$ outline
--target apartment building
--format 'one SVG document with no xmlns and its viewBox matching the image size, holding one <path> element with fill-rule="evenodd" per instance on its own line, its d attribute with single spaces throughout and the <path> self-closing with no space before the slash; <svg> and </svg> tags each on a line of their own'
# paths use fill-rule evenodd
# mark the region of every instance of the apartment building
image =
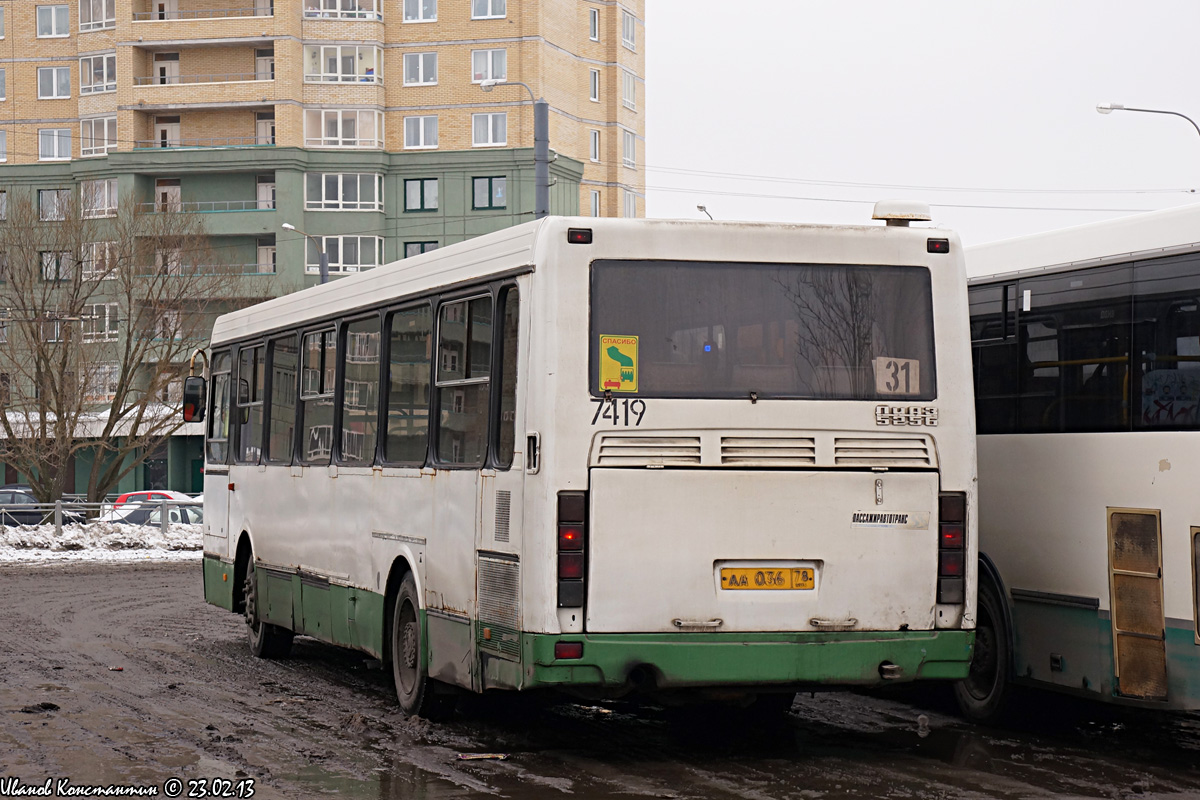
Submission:
<svg viewBox="0 0 1200 800">
<path fill-rule="evenodd" d="M 318 281 L 319 248 L 326 254 L 332 279 L 531 219 L 534 211 L 533 98 L 545 98 L 550 108 L 551 213 L 640 217 L 644 212 L 644 0 L 0 0 L 0 192 L 75 191 L 81 207 L 113 210 L 130 202 L 146 213 L 191 212 L 202 216 L 216 266 L 243 275 L 246 297 L 290 292 Z M 167 269 L 175 256 L 159 249 L 153 257 Z M 484 81 L 511 81 L 484 91 Z"/>
</svg>

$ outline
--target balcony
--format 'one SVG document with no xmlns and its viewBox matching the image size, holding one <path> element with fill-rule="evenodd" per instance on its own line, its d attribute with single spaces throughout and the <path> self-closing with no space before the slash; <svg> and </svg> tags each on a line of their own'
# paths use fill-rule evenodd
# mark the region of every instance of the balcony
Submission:
<svg viewBox="0 0 1200 800">
<path fill-rule="evenodd" d="M 230 200 L 228 201 L 204 201 L 144 203 L 138 205 L 139 212 L 148 213 L 169 213 L 173 212 L 196 213 L 211 213 L 276 210 L 272 200 Z"/>
<path fill-rule="evenodd" d="M 181 138 L 162 140 L 135 140 L 135 149 L 186 149 L 209 148 L 254 147 L 271 147 L 275 145 L 273 139 L 267 137 L 244 136 L 236 137 Z"/>
<path fill-rule="evenodd" d="M 206 19 L 204 20 L 250 17 L 273 17 L 273 2 L 261 2 L 251 6 L 244 6 L 232 8 L 214 9 L 178 9 L 172 10 L 164 9 L 145 11 L 133 11 L 133 21 L 161 21 Z"/>
<path fill-rule="evenodd" d="M 162 76 L 135 76 L 135 86 L 166 85 L 217 83 L 261 81 L 273 81 L 274 77 L 269 73 L 232 73 Z"/>
</svg>

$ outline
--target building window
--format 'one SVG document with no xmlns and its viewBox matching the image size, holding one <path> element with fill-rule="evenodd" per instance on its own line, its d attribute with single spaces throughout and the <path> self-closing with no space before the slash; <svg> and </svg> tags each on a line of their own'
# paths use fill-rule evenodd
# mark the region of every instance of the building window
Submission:
<svg viewBox="0 0 1200 800">
<path fill-rule="evenodd" d="M 70 97 L 70 72 L 69 67 L 38 68 L 38 99 L 62 99 Z"/>
<path fill-rule="evenodd" d="M 68 280 L 73 276 L 74 266 L 70 251 L 45 251 L 40 253 L 43 281 L 55 281 Z"/>
<path fill-rule="evenodd" d="M 69 6 L 65 5 L 39 5 L 36 12 L 37 22 L 37 38 L 65 37 L 69 36 Z"/>
<path fill-rule="evenodd" d="M 80 94 L 87 94 L 116 91 L 116 58 L 115 54 L 84 57 L 80 59 Z"/>
<path fill-rule="evenodd" d="M 438 116 L 422 116 L 420 117 L 405 117 L 404 122 L 405 135 L 404 144 L 405 149 L 432 149 L 438 147 Z"/>
<path fill-rule="evenodd" d="M 423 241 L 419 242 L 405 242 L 404 257 L 409 257 L 418 255 L 438 249 L 438 242 L 434 241 Z"/>
<path fill-rule="evenodd" d="M 598 190 L 590 190 L 590 210 L 592 218 L 601 216 L 601 192 Z"/>
<path fill-rule="evenodd" d="M 336 109 L 328 110 L 310 109 L 305 112 L 306 126 L 306 146 L 315 147 L 372 148 L 378 149 L 383 147 L 383 112 L 372 110 L 354 110 Z"/>
<path fill-rule="evenodd" d="M 427 53 L 409 53 L 404 55 L 403 63 L 404 67 L 404 85 L 432 85 L 437 83 L 438 78 L 437 73 L 438 57 L 436 51 Z"/>
<path fill-rule="evenodd" d="M 314 82 L 349 82 L 378 83 L 382 81 L 382 52 L 380 47 L 343 45 L 341 46 L 305 46 L 305 81 Z"/>
<path fill-rule="evenodd" d="M 5 34 L 5 10 L 3 6 L 0 6 L 0 39 L 4 38 Z"/>
<path fill-rule="evenodd" d="M 506 0 L 471 0 L 472 4 L 472 19 L 502 18 L 506 16 Z"/>
<path fill-rule="evenodd" d="M 588 10 L 589 14 L 589 38 L 593 41 L 599 41 L 599 9 L 593 8 Z"/>
<path fill-rule="evenodd" d="M 7 162 L 7 131 L 0 131 L 0 162 Z"/>
<path fill-rule="evenodd" d="M 636 50 L 636 38 L 635 29 L 636 21 L 634 16 L 626 11 L 622 11 L 622 42 L 623 46 L 630 50 Z"/>
<path fill-rule="evenodd" d="M 118 182 L 116 178 L 111 179 L 84 181 L 80 185 L 82 213 L 83 218 L 90 218 L 111 217 L 116 215 L 118 208 Z"/>
<path fill-rule="evenodd" d="M 506 67 L 506 49 L 492 49 L 490 50 L 478 50 L 472 51 L 472 69 L 473 73 L 472 82 L 477 83 L 487 80 L 505 81 L 507 76 Z"/>
<path fill-rule="evenodd" d="M 6 100 L 6 68 L 0 68 L 0 101 Z"/>
<path fill-rule="evenodd" d="M 115 398 L 121 374 L 120 363 L 106 362 L 93 365 L 85 383 L 85 399 L 91 402 L 108 402 Z"/>
<path fill-rule="evenodd" d="M 118 303 L 113 303 L 84 304 L 81 316 L 81 325 L 82 341 L 86 343 L 116 341 L 118 337 Z"/>
<path fill-rule="evenodd" d="M 375 267 L 383 263 L 383 238 L 375 236 L 322 236 L 322 245 L 328 258 L 330 273 L 348 273 L 364 271 Z M 319 255 L 312 239 L 307 238 L 307 273 L 319 273 Z"/>
<path fill-rule="evenodd" d="M 116 242 L 89 242 L 82 245 L 81 252 L 82 260 L 80 264 L 81 278 L 85 280 L 93 280 L 112 279 L 116 277 L 117 258 L 116 253 Z"/>
<path fill-rule="evenodd" d="M 324 18 L 381 19 L 382 15 L 380 10 L 382 4 L 381 0 L 305 0 L 305 16 L 309 18 Z"/>
<path fill-rule="evenodd" d="M 636 164 L 636 135 L 631 131 L 622 131 L 623 137 L 623 165 L 628 168 L 635 168 Z"/>
<path fill-rule="evenodd" d="M 626 190 L 624 193 L 624 201 L 623 216 L 627 218 L 637 218 L 637 197 L 633 192 Z"/>
<path fill-rule="evenodd" d="M 408 179 L 404 180 L 405 200 L 405 212 L 426 211 L 435 211 L 439 208 L 438 188 L 438 179 Z"/>
<path fill-rule="evenodd" d="M 589 135 L 590 145 L 589 149 L 590 159 L 593 162 L 600 162 L 600 140 L 601 135 L 600 131 L 594 129 L 589 131 Z"/>
<path fill-rule="evenodd" d="M 502 146 L 507 144 L 507 113 L 499 113 L 472 114 L 473 146 L 477 147 L 486 146 Z"/>
<path fill-rule="evenodd" d="M 383 175 L 374 173 L 306 173 L 306 210 L 374 211 L 383 211 Z"/>
<path fill-rule="evenodd" d="M 80 31 L 87 31 L 115 27 L 115 0 L 80 0 L 80 5 L 79 27 Z"/>
<path fill-rule="evenodd" d="M 7 190 L 0 190 L 0 221 L 5 221 L 7 218 Z M 0 280 L 4 280 L 3 274 L 4 270 L 0 268 Z M 4 257 L 4 254 L 0 253 L 0 257 Z"/>
<path fill-rule="evenodd" d="M 593 69 L 589 73 L 589 99 L 594 102 L 599 102 L 600 88 L 600 74 L 599 70 Z"/>
<path fill-rule="evenodd" d="M 105 155 L 117 148 L 117 117 L 99 118 L 81 120 L 81 156 L 96 156 Z"/>
<path fill-rule="evenodd" d="M 636 111 L 636 77 L 633 72 L 622 71 L 622 100 L 625 107 Z"/>
<path fill-rule="evenodd" d="M 429 22 L 436 21 L 437 17 L 437 0 L 404 0 L 403 4 L 404 22 Z"/>
<path fill-rule="evenodd" d="M 506 177 L 478 177 L 473 179 L 473 209 L 502 209 L 506 207 Z"/>
<path fill-rule="evenodd" d="M 71 156 L 71 132 L 69 128 L 63 129 L 39 129 L 38 133 L 39 147 L 39 160 L 47 161 L 52 160 L 69 160 Z"/>
<path fill-rule="evenodd" d="M 61 221 L 66 219 L 71 200 L 71 189 L 66 189 L 38 190 L 38 198 L 39 220 L 44 221 Z"/>
<path fill-rule="evenodd" d="M 273 81 L 275 77 L 274 51 L 273 46 L 270 48 L 255 49 L 255 79 L 262 81 Z"/>
<path fill-rule="evenodd" d="M 42 337 L 43 341 L 50 343 L 57 343 L 65 341 L 64 335 L 66 326 L 64 325 L 64 321 L 57 316 L 57 312 L 48 312 L 47 317 L 41 320 Z"/>
<path fill-rule="evenodd" d="M 269 236 L 259 237 L 257 241 L 257 258 L 256 262 L 257 274 L 273 274 L 277 272 L 277 251 L 274 234 Z"/>
</svg>

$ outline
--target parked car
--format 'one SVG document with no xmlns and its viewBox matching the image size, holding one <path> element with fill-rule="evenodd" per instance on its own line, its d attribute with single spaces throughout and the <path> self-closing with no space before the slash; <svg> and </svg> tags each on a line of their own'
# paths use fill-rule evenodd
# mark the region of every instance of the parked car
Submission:
<svg viewBox="0 0 1200 800">
<path fill-rule="evenodd" d="M 135 502 L 168 500 L 182 502 L 192 502 L 192 498 L 184 493 L 168 490 L 146 490 L 142 491 L 128 492 L 119 496 L 113 504 L 114 509 L 121 507 L 124 503 Z"/>
<path fill-rule="evenodd" d="M 129 502 L 102 515 L 97 521 L 123 524 L 161 526 L 162 514 L 162 502 L 157 501 Z M 203 510 L 201 505 L 189 502 L 177 505 L 171 504 L 167 508 L 169 524 L 198 524 L 203 522 Z"/>
<path fill-rule="evenodd" d="M 38 505 L 38 501 L 31 491 L 24 489 L 15 489 L 5 488 L 0 490 L 0 524 L 6 525 L 39 524 L 45 520 L 48 524 L 53 522 L 53 509 Z M 84 522 L 84 515 L 65 509 L 63 513 L 63 523 Z"/>
</svg>

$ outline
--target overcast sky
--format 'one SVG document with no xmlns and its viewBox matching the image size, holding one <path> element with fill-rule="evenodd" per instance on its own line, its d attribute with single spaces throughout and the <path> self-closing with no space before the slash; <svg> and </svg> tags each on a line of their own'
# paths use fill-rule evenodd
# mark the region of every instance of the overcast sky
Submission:
<svg viewBox="0 0 1200 800">
<path fill-rule="evenodd" d="M 958 231 L 968 245 L 1199 201 L 1200 133 L 1181 118 L 1133 112 L 1096 113 L 1098 102 L 1177 111 L 1200 121 L 1200 3 L 1195 0 L 1042 0 L 1038 2 L 892 2 L 780 0 L 646 0 L 647 217 L 699 218 L 698 203 L 719 219 L 855 223 L 868 221 L 874 200 L 898 196 L 931 203 L 935 222 Z"/>
</svg>

